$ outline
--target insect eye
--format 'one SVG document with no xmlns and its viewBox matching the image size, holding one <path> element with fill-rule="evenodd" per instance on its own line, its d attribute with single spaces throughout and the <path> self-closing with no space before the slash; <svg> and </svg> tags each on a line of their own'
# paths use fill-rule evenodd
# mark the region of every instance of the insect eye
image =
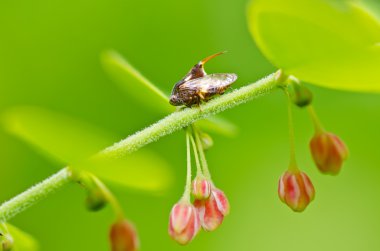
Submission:
<svg viewBox="0 0 380 251">
<path fill-rule="evenodd" d="M 170 98 L 169 103 L 173 105 L 177 105 L 179 102 L 177 95 L 172 95 Z"/>
</svg>

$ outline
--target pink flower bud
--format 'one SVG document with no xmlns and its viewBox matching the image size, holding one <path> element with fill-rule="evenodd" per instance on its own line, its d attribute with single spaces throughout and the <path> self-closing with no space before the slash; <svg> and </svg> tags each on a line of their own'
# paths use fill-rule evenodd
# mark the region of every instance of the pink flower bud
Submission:
<svg viewBox="0 0 380 251">
<path fill-rule="evenodd" d="M 293 210 L 297 212 L 302 212 L 314 198 L 315 192 L 313 185 L 310 180 L 308 176 L 304 173 L 300 171 L 287 171 L 280 177 L 278 189 L 278 194 L 281 201 L 285 203 Z"/>
<path fill-rule="evenodd" d="M 200 228 L 199 216 L 194 206 L 188 203 L 184 202 L 180 202 L 175 204 L 172 209 L 170 214 L 169 223 L 169 235 L 176 241 L 181 245 L 185 245 L 189 243 L 196 235 L 199 232 Z"/>
<path fill-rule="evenodd" d="M 206 200 L 195 200 L 193 205 L 197 208 L 202 226 L 204 230 L 208 231 L 212 231 L 216 229 L 220 226 L 223 221 L 224 217 L 228 215 L 230 210 L 230 206 L 227 198 L 223 192 L 217 188 L 213 187 L 211 190 L 211 196 Z"/>
<path fill-rule="evenodd" d="M 139 249 L 139 242 L 138 238 L 137 233 L 134 226 L 128 221 L 127 220 L 123 220 L 115 223 L 111 226 L 110 234 L 111 250 L 114 251 L 135 251 Z"/>
<path fill-rule="evenodd" d="M 311 140 L 310 143 L 310 148 L 314 161 L 318 168 L 321 172 L 326 174 L 337 175 L 340 171 L 343 162 L 348 156 L 348 149 L 342 140 L 337 136 L 331 133 L 325 132 L 316 134 Z"/>
<path fill-rule="evenodd" d="M 211 191 L 211 182 L 207 179 L 203 177 L 197 176 L 194 180 L 192 184 L 192 194 L 194 195 L 195 199 L 202 200 L 209 198 Z"/>
</svg>

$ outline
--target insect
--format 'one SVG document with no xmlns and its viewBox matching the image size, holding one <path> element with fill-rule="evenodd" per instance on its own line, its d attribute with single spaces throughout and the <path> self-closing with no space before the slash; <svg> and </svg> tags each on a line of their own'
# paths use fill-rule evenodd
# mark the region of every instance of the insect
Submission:
<svg viewBox="0 0 380 251">
<path fill-rule="evenodd" d="M 206 102 L 216 95 L 222 95 L 232 83 L 236 81 L 237 75 L 233 73 L 221 73 L 209 74 L 208 76 L 204 70 L 205 63 L 214 58 L 224 53 L 225 52 L 220 52 L 205 58 L 197 64 L 193 66 L 191 70 L 186 74 L 184 78 L 179 81 L 174 85 L 169 102 L 175 106 L 185 105 L 188 107 L 195 105 L 199 106 L 201 102 Z"/>
</svg>

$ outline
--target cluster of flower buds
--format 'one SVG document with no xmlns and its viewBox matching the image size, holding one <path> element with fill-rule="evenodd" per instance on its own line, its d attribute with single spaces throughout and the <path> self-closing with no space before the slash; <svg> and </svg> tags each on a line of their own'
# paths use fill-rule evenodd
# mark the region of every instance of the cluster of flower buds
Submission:
<svg viewBox="0 0 380 251">
<path fill-rule="evenodd" d="M 348 149 L 342 140 L 337 136 L 324 130 L 311 104 L 313 97 L 311 92 L 295 77 L 285 75 L 281 70 L 276 73 L 276 79 L 279 84 L 279 87 L 283 88 L 289 97 L 289 101 L 299 107 L 307 107 L 314 124 L 315 132 L 310 142 L 310 149 L 314 162 L 321 173 L 326 174 L 336 175 L 340 172 L 343 162 L 348 158 Z M 289 169 L 280 178 L 278 188 L 278 194 L 281 200 L 293 210 L 297 212 L 303 211 L 314 198 L 315 194 L 315 190 L 313 185 L 308 176 L 303 172 L 299 170 L 295 162 L 295 157 L 293 153 Z M 292 126 L 291 109 L 289 105 L 289 113 L 291 141 L 291 147 L 294 148 L 293 130 Z M 294 154 L 294 149 L 291 150 Z"/>
<path fill-rule="evenodd" d="M 193 147 L 198 169 L 195 179 L 190 184 L 191 166 L 188 164 L 188 183 L 186 187 L 184 195 L 180 201 L 174 205 L 171 211 L 169 221 L 169 235 L 180 244 L 185 245 L 192 241 L 201 228 L 206 231 L 213 231 L 221 225 L 225 217 L 229 214 L 230 208 L 228 200 L 224 192 L 217 188 L 215 186 L 211 180 L 204 155 L 204 142 L 202 142 L 200 136 L 205 136 L 200 133 L 195 135 L 197 143 L 192 139 Z M 198 153 L 200 154 L 203 161 L 203 169 L 200 166 L 198 157 Z M 190 149 L 189 140 L 190 136 L 188 134 L 188 163 L 190 162 L 189 147 Z M 205 176 L 202 170 L 206 169 L 207 176 Z M 191 202 L 191 194 L 193 198 L 193 202 Z"/>
<path fill-rule="evenodd" d="M 109 237 L 111 245 L 111 250 L 114 251 L 137 251 L 139 248 L 139 241 L 137 233 L 135 228 L 132 223 L 125 219 L 121 220 L 119 220 L 112 224 L 111 229 L 110 227 Z"/>
<path fill-rule="evenodd" d="M 229 215 L 230 208 L 228 200 L 223 191 L 216 188 L 210 181 L 206 181 L 209 185 L 209 190 L 201 196 L 195 196 L 200 195 L 199 190 L 193 190 L 193 194 L 195 198 L 194 205 L 198 211 L 202 227 L 206 231 L 213 231 L 219 227 L 222 223 L 225 216 Z M 195 188 L 196 185 L 192 186 Z M 193 183 L 196 184 L 196 181 Z M 208 197 L 205 196 L 208 195 Z"/>
<path fill-rule="evenodd" d="M 201 228 L 207 231 L 214 231 L 222 224 L 224 217 L 228 215 L 230 208 L 228 200 L 223 191 L 216 188 L 211 181 L 205 178 L 201 178 L 197 177 L 192 183 L 192 194 L 194 198 L 193 204 L 188 202 L 189 201 L 182 200 L 174 205 L 171 211 L 169 221 L 169 235 L 181 245 L 185 245 L 192 241 Z"/>
</svg>

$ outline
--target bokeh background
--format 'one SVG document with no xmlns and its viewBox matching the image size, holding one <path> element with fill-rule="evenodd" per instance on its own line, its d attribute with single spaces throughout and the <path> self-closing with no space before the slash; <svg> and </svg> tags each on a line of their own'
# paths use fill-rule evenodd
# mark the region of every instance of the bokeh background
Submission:
<svg viewBox="0 0 380 251">
<path fill-rule="evenodd" d="M 214 181 L 228 195 L 231 205 L 231 213 L 218 230 L 212 233 L 201 233 L 189 246 L 181 247 L 169 238 L 167 231 L 168 215 L 172 206 L 182 194 L 185 177 L 185 144 L 183 132 L 177 132 L 146 147 L 162 155 L 171 166 L 175 180 L 169 190 L 161 196 L 109 185 L 121 201 L 128 215 L 138 228 L 143 250 L 301 250 L 349 250 L 380 250 L 380 159 L 379 155 L 380 99 L 378 95 L 337 91 L 310 86 L 315 95 L 315 108 L 326 128 L 340 135 L 350 148 L 350 157 L 338 177 L 322 176 L 312 163 L 307 143 L 314 132 L 306 111 L 295 109 L 297 158 L 300 165 L 310 176 L 316 188 L 316 199 L 303 214 L 294 213 L 277 199 L 277 180 L 288 164 L 288 144 L 286 102 L 284 95 L 278 92 L 224 112 L 223 116 L 238 125 L 239 133 L 234 139 L 213 134 L 215 145 L 207 154 Z M 17 1 L 1 0 L 0 5 L 0 112 L 19 105 L 40 106 L 81 119 L 118 135 L 120 139 L 158 120 L 161 116 L 137 103 L 118 87 L 104 72 L 100 63 L 100 52 L 112 48 L 121 53 L 147 77 L 168 94 L 173 86 L 200 58 L 225 49 L 230 52 L 208 64 L 207 72 L 235 72 L 240 76 L 233 88 L 252 82 L 276 70 L 259 51 L 251 38 L 246 25 L 246 0 L 143 1 L 115 0 Z M 109 208 L 98 213 L 88 213 L 83 206 L 84 191 L 75 185 L 71 185 L 15 218 L 10 222 L 38 238 L 42 250 L 108 250 L 107 231 L 114 217 Z M 63 164 L 45 156 L 29 145 L 0 129 L 0 201 L 8 199 L 57 171 Z"/>
</svg>

